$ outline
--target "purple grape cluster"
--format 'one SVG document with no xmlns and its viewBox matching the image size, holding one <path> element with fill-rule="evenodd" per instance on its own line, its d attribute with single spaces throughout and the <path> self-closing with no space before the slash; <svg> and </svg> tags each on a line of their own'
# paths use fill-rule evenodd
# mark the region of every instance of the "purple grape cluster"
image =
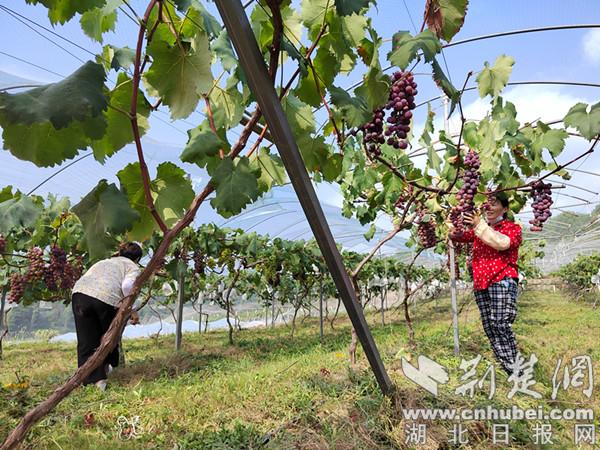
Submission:
<svg viewBox="0 0 600 450">
<path fill-rule="evenodd" d="M 530 231 L 538 232 L 543 230 L 543 225 L 552 215 L 550 208 L 553 203 L 551 189 L 551 184 L 543 183 L 542 181 L 538 181 L 533 184 L 531 194 L 533 198 L 532 209 L 533 207 L 534 218 L 529 221 L 532 226 Z"/>
<path fill-rule="evenodd" d="M 393 74 L 393 83 L 390 90 L 388 102 L 384 108 L 390 112 L 386 121 L 389 125 L 384 133 L 387 144 L 399 149 L 406 149 L 408 146 L 407 136 L 410 131 L 411 120 L 413 115 L 412 111 L 416 106 L 414 100 L 417 93 L 417 84 L 415 83 L 413 75 L 409 72 L 398 71 Z"/>
<path fill-rule="evenodd" d="M 372 120 L 359 129 L 363 132 L 365 145 L 369 152 L 377 156 L 381 154 L 380 146 L 385 143 L 385 139 L 383 135 L 385 113 L 383 109 L 375 109 Z"/>
<path fill-rule="evenodd" d="M 479 156 L 475 151 L 471 150 L 467 153 L 464 159 L 465 170 L 462 178 L 463 184 L 456 196 L 459 205 L 451 210 L 450 218 L 455 228 L 455 232 L 460 233 L 464 231 L 463 214 L 468 213 L 473 213 L 474 209 L 474 200 L 480 180 L 479 168 L 481 166 Z"/>
<path fill-rule="evenodd" d="M 196 251 L 193 254 L 194 267 L 194 271 L 196 274 L 203 275 L 205 270 L 204 261 L 200 252 Z"/>
<path fill-rule="evenodd" d="M 30 282 L 42 279 L 44 274 L 44 268 L 45 264 L 43 258 L 43 250 L 38 247 L 33 247 L 28 250 L 27 255 L 28 262 L 29 264 L 28 271 L 26 275 L 26 281 Z"/>
<path fill-rule="evenodd" d="M 61 248 L 55 245 L 50 249 L 50 263 L 45 267 L 44 274 L 44 281 L 47 288 L 51 291 L 55 291 L 59 289 L 59 287 L 64 289 L 68 288 L 69 282 L 70 271 L 67 267 L 67 256 L 65 251 Z"/>
<path fill-rule="evenodd" d="M 420 245 L 424 248 L 430 248 L 434 247 L 437 243 L 437 238 L 436 234 L 435 225 L 431 219 L 425 220 L 423 215 L 417 229 L 417 234 L 419 241 Z"/>
<path fill-rule="evenodd" d="M 411 72 L 398 71 L 392 75 L 392 84 L 389 92 L 388 101 L 384 107 L 374 110 L 372 120 L 351 133 L 355 136 L 358 131 L 362 132 L 365 145 L 368 152 L 376 156 L 381 154 L 380 146 L 385 143 L 398 149 L 406 149 L 408 145 L 407 136 L 410 131 L 411 120 L 413 115 L 412 111 L 416 106 L 414 100 L 417 93 L 417 85 Z"/>
<path fill-rule="evenodd" d="M 7 295 L 7 299 L 9 303 L 19 303 L 24 294 L 26 281 L 25 276 L 18 273 L 13 273 L 10 278 L 9 291 Z"/>
<path fill-rule="evenodd" d="M 6 243 L 7 245 L 6 239 L 1 233 L 0 235 L 0 253 L 4 253 L 6 249 Z"/>
</svg>

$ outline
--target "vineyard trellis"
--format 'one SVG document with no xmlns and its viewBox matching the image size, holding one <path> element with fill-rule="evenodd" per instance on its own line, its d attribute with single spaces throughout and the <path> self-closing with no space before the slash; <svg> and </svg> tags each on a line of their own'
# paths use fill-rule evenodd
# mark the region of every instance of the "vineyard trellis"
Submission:
<svg viewBox="0 0 600 450">
<path fill-rule="evenodd" d="M 276 0 L 257 1 L 249 22 L 241 3 L 217 1 L 230 37 L 199 1 L 150 0 L 142 17 L 125 13 L 119 2 L 105 7 L 102 1 L 58 7 L 56 1 L 27 0 L 46 5 L 51 23 L 63 23 L 92 11 L 114 27 L 118 8 L 139 26 L 135 52 L 106 46 L 97 63 L 88 62 L 62 81 L 13 94 L 7 90 L 0 94 L 0 120 L 5 148 L 15 156 L 41 166 L 53 166 L 74 158 L 88 146 L 99 163 L 134 141 L 137 160 L 117 173 L 120 187 L 103 180 L 64 217 L 81 238 L 69 245 L 71 259 L 84 255 L 92 261 L 105 255 L 118 236 L 127 235 L 152 242 L 152 256 L 94 356 L 46 400 L 27 414 L 1 448 L 17 446 L 30 427 L 78 385 L 115 344 L 143 284 L 149 282 L 178 236 L 191 225 L 201 204 L 207 200 L 224 217 L 233 216 L 281 181 L 284 166 L 294 166 L 290 177 L 299 195 L 344 301 L 382 389 L 391 392 L 391 382 L 386 375 L 355 297 L 361 292 L 358 276 L 380 247 L 403 230 L 411 230 L 409 245 L 433 248 L 436 253 L 447 253 L 445 218 L 465 202 L 456 195 L 468 191 L 470 207 L 482 205 L 490 193 L 509 192 L 512 210 L 516 212 L 540 189 L 555 190 L 562 185 L 541 183 L 553 175 L 568 179 L 570 166 L 592 154 L 600 136 L 600 106 L 580 103 L 572 107 L 557 128 L 540 120 L 520 125 L 515 106 L 500 95 L 508 84 L 514 60 L 504 55 L 478 72 L 476 82 L 481 98 L 490 98 L 490 109 L 483 121 L 465 119 L 461 101 L 470 76 L 466 77 L 462 89 L 456 89 L 437 61 L 465 20 L 466 6 L 453 5 L 447 17 L 436 9 L 437 2 L 428 1 L 420 33 L 396 32 L 388 61 L 400 70 L 390 78 L 380 64 L 379 53 L 383 41 L 363 14 L 373 2 L 303 0 L 297 24 L 307 30 L 310 44 L 305 46 L 288 31 L 296 13 L 290 4 Z M 354 260 L 351 285 L 305 169 L 317 180 L 336 181 L 344 194 L 343 216 L 356 218 L 363 224 L 373 224 L 378 214 L 389 216 L 395 227 L 369 254 Z M 57 243 L 64 226 L 62 217 L 57 226 L 52 220 L 63 213 L 40 198 L 4 189 L 0 201 L 4 218 L 0 228 L 9 241 L 1 246 L 7 269 L 15 280 L 13 294 L 31 274 L 18 262 L 24 243 L 36 242 L 27 228 L 34 227 L 44 208 L 53 212 L 46 227 L 55 230 L 55 239 L 39 231 L 38 242 L 53 260 L 62 260 Z M 206 170 L 211 179 L 200 192 L 195 192 L 184 170 L 169 161 L 159 165 L 155 180 L 151 179 L 141 137 L 148 127 L 148 118 L 162 104 L 168 106 L 172 119 L 185 119 L 203 102 L 206 108 L 203 123 L 189 132 L 189 140 L 180 159 Z M 433 78 L 460 113 L 461 123 L 456 141 L 442 129 L 436 141 L 431 108 L 420 140 L 428 158 L 425 168 L 418 167 L 409 153 L 401 151 L 409 145 L 416 91 L 409 68 L 423 61 L 431 65 Z M 334 85 L 336 74 L 349 67 L 354 68 L 359 59 L 367 66 L 362 83 L 345 90 Z M 591 144 L 587 150 L 565 163 L 556 162 L 573 130 Z M 464 175 L 466 148 L 481 156 L 481 181 L 475 185 Z M 285 53 L 297 68 L 285 83 L 280 58 Z M 433 224 L 434 242 L 424 245 L 416 231 Z M 275 140 L 283 160 L 269 153 L 270 146 L 260 147 L 262 139 Z M 400 140 L 383 140 L 383 120 L 391 108 L 387 129 Z M 328 120 L 317 129 L 313 114 L 324 107 Z M 211 65 L 213 52 L 221 63 L 222 74 L 214 79 Z M 106 73 L 113 69 L 119 74 L 114 88 L 106 86 Z M 102 42 L 102 30 L 94 34 L 87 20 L 82 21 L 83 30 Z M 182 78 L 174 82 L 163 75 L 174 66 Z M 537 228 L 549 217 L 536 210 Z M 235 275 L 225 297 L 226 304 L 237 280 Z M 281 76 L 280 91 L 275 93 L 278 69 Z M 259 135 L 245 154 L 252 133 Z M 514 32 L 548 31 L 558 26 Z M 229 145 L 230 132 L 237 135 L 237 143 Z M 233 47 L 242 61 L 238 66 Z M 228 73 L 225 87 L 219 82 Z M 185 287 L 180 277 L 180 295 Z"/>
</svg>

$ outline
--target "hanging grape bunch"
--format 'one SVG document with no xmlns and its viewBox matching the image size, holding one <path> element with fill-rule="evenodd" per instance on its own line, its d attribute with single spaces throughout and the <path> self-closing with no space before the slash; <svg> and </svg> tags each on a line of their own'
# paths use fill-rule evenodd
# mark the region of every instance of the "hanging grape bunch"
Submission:
<svg viewBox="0 0 600 450">
<path fill-rule="evenodd" d="M 389 92 L 388 101 L 384 108 L 379 108 L 374 111 L 371 121 L 356 130 L 352 134 L 356 135 L 356 131 L 362 131 L 365 145 L 368 152 L 376 156 L 381 154 L 380 146 L 385 143 L 399 149 L 406 149 L 408 145 L 407 137 L 410 130 L 412 111 L 416 106 L 414 100 L 417 93 L 417 85 L 411 72 L 398 71 L 392 75 L 392 84 Z M 388 125 L 384 131 L 384 126 L 387 121 Z M 386 120 L 386 110 L 389 114 Z"/>
<path fill-rule="evenodd" d="M 204 263 L 201 252 L 195 251 L 193 254 L 194 267 L 194 271 L 196 274 L 203 275 L 205 267 L 204 268 Z"/>
<path fill-rule="evenodd" d="M 412 116 L 412 111 L 416 106 L 414 100 L 417 90 L 417 85 L 411 72 L 405 72 L 399 71 L 394 73 L 392 78 L 393 82 L 390 92 L 388 102 L 385 107 L 390 113 L 387 119 L 388 127 L 384 132 L 387 144 L 399 149 L 406 149 L 408 146 L 407 136 L 410 131 L 410 127 Z"/>
<path fill-rule="evenodd" d="M 380 147 L 385 141 L 383 134 L 384 116 L 385 114 L 383 109 L 375 109 L 372 120 L 361 128 L 363 132 L 365 145 L 367 149 L 367 151 L 377 156 L 381 154 Z"/>
<path fill-rule="evenodd" d="M 29 282 L 40 280 L 44 277 L 44 268 L 45 264 L 43 258 L 43 250 L 38 247 L 33 247 L 28 250 L 27 255 L 29 266 L 28 271 L 26 275 L 26 281 Z"/>
<path fill-rule="evenodd" d="M 25 276 L 18 273 L 13 273 L 10 278 L 9 291 L 7 295 L 7 299 L 9 303 L 19 303 L 24 294 L 26 281 Z"/>
<path fill-rule="evenodd" d="M 4 253 L 6 249 L 6 241 L 5 237 L 1 234 L 0 235 L 0 253 Z"/>
<path fill-rule="evenodd" d="M 50 263 L 45 267 L 44 276 L 44 281 L 47 288 L 51 291 L 56 291 L 63 285 L 67 286 L 70 280 L 68 278 L 72 274 L 66 273 L 65 268 L 67 264 L 67 256 L 65 251 L 54 244 L 50 251 Z M 63 282 L 63 275 L 66 279 L 64 283 Z"/>
<path fill-rule="evenodd" d="M 464 158 L 465 170 L 462 179 L 464 183 L 456 195 L 458 202 L 458 206 L 452 209 L 450 215 L 450 219 L 455 228 L 454 233 L 460 233 L 464 232 L 463 214 L 472 214 L 474 211 L 474 199 L 480 180 L 479 167 L 480 169 L 480 162 L 479 155 L 471 149 Z"/>
<path fill-rule="evenodd" d="M 553 203 L 551 189 L 551 184 L 543 183 L 541 180 L 533 184 L 531 194 L 533 198 L 532 208 L 535 217 L 528 222 L 532 224 L 531 231 L 538 232 L 543 230 L 543 225 L 552 215 L 550 208 Z"/>
<path fill-rule="evenodd" d="M 421 218 L 417 229 L 417 233 L 419 240 L 420 245 L 424 248 L 432 248 L 437 244 L 437 240 L 435 226 L 431 217 L 429 214 L 421 213 Z"/>
</svg>

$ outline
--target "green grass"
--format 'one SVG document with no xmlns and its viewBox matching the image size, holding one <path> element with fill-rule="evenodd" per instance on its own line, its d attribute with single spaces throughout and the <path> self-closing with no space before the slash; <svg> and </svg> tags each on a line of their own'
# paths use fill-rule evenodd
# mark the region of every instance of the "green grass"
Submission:
<svg viewBox="0 0 600 450">
<path fill-rule="evenodd" d="M 454 357 L 448 299 L 417 307 L 413 312 L 418 350 L 412 354 L 408 349 L 405 327 L 398 314 L 387 313 L 393 323 L 381 327 L 378 313 L 367 317 L 387 368 L 398 388 L 394 399 L 382 397 L 361 351 L 356 366 L 348 366 L 349 321 L 338 320 L 335 331 L 327 327 L 324 342 L 319 342 L 317 321 L 306 320 L 291 339 L 287 328 L 245 330 L 237 334 L 235 346 L 228 346 L 226 331 L 184 335 L 183 352 L 174 353 L 174 337 L 125 341 L 128 364 L 111 375 L 109 389 L 103 393 L 92 387 L 80 387 L 32 430 L 25 445 L 31 449 L 209 448 L 213 449 L 264 448 L 348 449 L 405 448 L 402 407 L 466 407 L 505 406 L 570 408 L 580 406 L 590 407 L 600 416 L 599 386 L 597 381 L 591 400 L 574 388 L 559 392 L 556 402 L 551 400 L 552 374 L 558 358 L 584 354 L 591 355 L 596 373 L 600 373 L 600 312 L 587 304 L 569 301 L 564 293 L 526 293 L 519 299 L 519 314 L 515 327 L 521 350 L 538 355 L 534 388 L 544 396 L 540 401 L 518 393 L 511 401 L 506 397 L 511 385 L 497 368 L 497 392 L 491 401 L 486 390 L 479 391 L 473 399 L 453 393 L 460 382 L 460 358 Z M 0 386 L 28 377 L 28 388 L 6 387 L 0 389 L 0 438 L 4 438 L 26 411 L 43 399 L 76 368 L 74 344 L 10 343 L 0 364 Z M 407 355 L 414 362 L 419 354 L 426 355 L 449 368 L 450 382 L 434 397 L 405 378 L 400 368 L 400 358 Z M 473 301 L 460 316 L 462 355 L 467 359 L 483 354 L 477 373 L 481 376 L 493 358 Z M 464 422 L 469 432 L 470 448 L 491 448 L 491 422 Z M 512 448 L 534 448 L 532 433 L 533 421 L 511 421 Z M 443 447 L 452 424 L 438 420 L 428 424 L 427 448 Z M 573 422 L 553 422 L 553 448 L 573 448 L 572 434 Z M 119 416 L 139 417 L 141 429 L 136 439 L 120 439 L 117 424 Z M 91 412 L 94 418 L 86 423 L 85 416 Z"/>
</svg>

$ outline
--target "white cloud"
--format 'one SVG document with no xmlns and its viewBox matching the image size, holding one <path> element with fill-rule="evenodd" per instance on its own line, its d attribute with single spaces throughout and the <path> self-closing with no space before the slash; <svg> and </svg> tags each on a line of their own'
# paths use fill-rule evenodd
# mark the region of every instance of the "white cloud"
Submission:
<svg viewBox="0 0 600 450">
<path fill-rule="evenodd" d="M 586 102 L 585 99 L 561 92 L 560 87 L 552 87 L 540 85 L 523 85 L 507 89 L 504 93 L 503 98 L 507 101 L 514 103 L 517 111 L 517 120 L 522 123 L 528 122 L 532 122 L 539 119 L 546 122 L 554 121 L 562 118 L 574 104 L 581 101 Z M 465 106 L 464 111 L 465 117 L 469 120 L 481 120 L 491 108 L 489 98 L 484 99 L 478 99 L 471 103 Z M 450 131 L 456 134 L 460 128 L 460 116 L 456 111 L 450 121 Z"/>
<path fill-rule="evenodd" d="M 600 64 L 600 29 L 592 29 L 586 33 L 583 37 L 582 41 L 583 51 L 584 56 L 587 61 L 595 65 Z"/>
</svg>

